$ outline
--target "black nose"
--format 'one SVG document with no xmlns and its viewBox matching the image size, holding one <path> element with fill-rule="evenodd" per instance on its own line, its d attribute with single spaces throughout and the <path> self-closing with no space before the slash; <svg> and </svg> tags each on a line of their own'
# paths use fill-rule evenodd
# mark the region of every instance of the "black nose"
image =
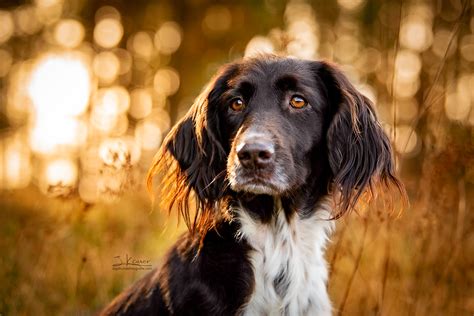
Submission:
<svg viewBox="0 0 474 316">
<path fill-rule="evenodd" d="M 237 151 L 237 155 L 241 164 L 244 168 L 251 169 L 262 169 L 266 167 L 272 163 L 273 159 L 274 152 L 273 145 L 269 143 L 263 142 L 245 142 Z"/>
</svg>

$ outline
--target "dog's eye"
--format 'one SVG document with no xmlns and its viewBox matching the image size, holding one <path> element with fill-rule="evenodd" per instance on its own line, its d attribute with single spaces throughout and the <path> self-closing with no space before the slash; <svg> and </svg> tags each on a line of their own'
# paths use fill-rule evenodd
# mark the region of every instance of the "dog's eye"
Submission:
<svg viewBox="0 0 474 316">
<path fill-rule="evenodd" d="M 237 111 L 241 111 L 245 108 L 245 104 L 242 99 L 238 98 L 237 98 L 233 100 L 230 106 L 232 110 Z"/>
<path fill-rule="evenodd" d="M 292 97 L 290 101 L 290 105 L 295 108 L 302 108 L 306 106 L 307 105 L 307 101 L 303 98 L 300 96 L 296 95 Z"/>
</svg>

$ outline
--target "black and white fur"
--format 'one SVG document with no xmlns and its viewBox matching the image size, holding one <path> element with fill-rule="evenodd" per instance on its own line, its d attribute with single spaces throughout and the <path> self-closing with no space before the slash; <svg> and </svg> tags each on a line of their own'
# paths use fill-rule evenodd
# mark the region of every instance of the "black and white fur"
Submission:
<svg viewBox="0 0 474 316">
<path fill-rule="evenodd" d="M 243 315 L 331 315 L 331 306 L 326 287 L 328 276 L 328 271 L 324 255 L 325 247 L 334 224 L 330 219 L 330 201 L 324 201 L 315 208 L 315 214 L 309 218 L 297 218 L 288 222 L 283 209 L 277 211 L 271 222 L 263 226 L 246 212 L 239 211 L 238 219 L 241 225 L 239 235 L 249 241 L 252 248 L 248 255 L 254 272 L 255 285 L 253 293 L 243 310 Z M 277 202 L 277 207 L 281 207 Z"/>
<path fill-rule="evenodd" d="M 188 225 L 189 231 L 171 248 L 162 267 L 153 271 L 121 294 L 103 311 L 103 315 L 331 315 L 331 304 L 327 291 L 328 269 L 323 255 L 336 218 L 353 208 L 364 192 L 374 192 L 376 186 L 394 186 L 403 193 L 403 185 L 394 177 L 390 144 L 377 119 L 371 103 L 365 96 L 361 95 L 337 68 L 329 63 L 270 56 L 262 56 L 257 58 L 245 59 L 225 66 L 208 85 L 187 114 L 173 129 L 167 137 L 151 168 L 148 181 L 151 188 L 154 175 L 160 179 L 161 201 L 166 209 L 178 211 Z"/>
</svg>

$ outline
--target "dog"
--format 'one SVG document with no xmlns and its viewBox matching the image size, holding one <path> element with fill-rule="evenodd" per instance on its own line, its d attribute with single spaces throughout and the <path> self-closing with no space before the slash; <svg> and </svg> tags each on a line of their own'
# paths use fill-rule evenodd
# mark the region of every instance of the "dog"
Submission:
<svg viewBox="0 0 474 316">
<path fill-rule="evenodd" d="M 162 267 L 151 272 L 120 295 L 103 311 L 102 315 L 331 315 L 332 309 L 327 290 L 328 270 L 324 254 L 335 220 L 351 210 L 364 193 L 394 187 L 403 193 L 403 184 L 395 177 L 391 145 L 378 120 L 371 101 L 359 92 L 336 66 L 327 62 L 265 55 L 243 59 L 224 66 L 206 87 L 187 113 L 168 134 L 154 160 L 148 176 L 148 186 L 152 189 L 154 176 L 160 178 L 161 197 L 167 209 L 178 211 L 190 230 L 180 238 L 167 255 Z"/>
</svg>

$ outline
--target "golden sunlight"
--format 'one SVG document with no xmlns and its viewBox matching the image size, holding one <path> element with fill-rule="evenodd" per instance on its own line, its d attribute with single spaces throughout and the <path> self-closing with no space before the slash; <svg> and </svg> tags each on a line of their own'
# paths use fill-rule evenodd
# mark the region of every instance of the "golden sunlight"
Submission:
<svg viewBox="0 0 474 316">
<path fill-rule="evenodd" d="M 35 153 L 50 154 L 59 151 L 75 151 L 80 145 L 84 144 L 87 138 L 87 128 L 84 122 L 73 117 L 47 114 L 43 114 L 36 117 L 30 133 L 30 146 Z"/>
<path fill-rule="evenodd" d="M 48 55 L 39 61 L 34 68 L 28 87 L 28 92 L 37 113 L 42 112 L 54 113 L 58 115 L 76 116 L 85 112 L 87 108 L 91 89 L 91 78 L 89 68 L 82 58 L 77 55 L 68 54 L 62 55 Z"/>
</svg>

